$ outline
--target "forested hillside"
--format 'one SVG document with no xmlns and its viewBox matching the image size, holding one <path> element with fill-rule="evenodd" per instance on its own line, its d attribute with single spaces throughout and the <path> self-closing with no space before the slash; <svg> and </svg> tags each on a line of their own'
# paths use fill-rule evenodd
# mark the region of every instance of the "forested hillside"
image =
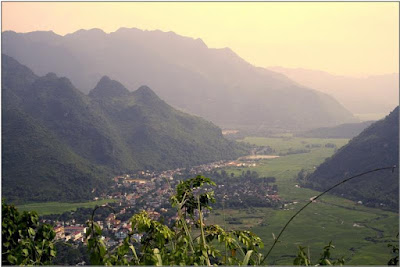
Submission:
<svg viewBox="0 0 400 267">
<path fill-rule="evenodd" d="M 3 55 L 2 60 L 2 141 L 3 147 L 2 175 L 3 195 L 9 200 L 27 200 L 31 201 L 58 200 L 80 200 L 89 198 L 105 187 L 111 175 L 146 169 L 161 169 L 183 167 L 224 159 L 235 158 L 245 153 L 245 147 L 225 139 L 217 126 L 200 118 L 185 114 L 172 108 L 162 100 L 149 87 L 142 87 L 131 93 L 119 83 L 104 76 L 88 96 L 76 89 L 67 78 L 61 78 L 52 73 L 42 77 L 36 76 L 33 72 L 10 57 Z"/>
<path fill-rule="evenodd" d="M 345 146 L 338 150 L 332 157 L 328 159 L 322 164 L 310 175 L 304 178 L 303 183 L 307 186 L 320 190 L 324 190 L 337 183 L 345 178 L 370 170 L 377 168 L 398 165 L 399 161 L 399 108 L 397 107 L 384 119 L 374 123 L 353 139 Z M 338 195 L 354 200 L 359 201 L 368 206 L 388 208 L 398 210 L 399 197 L 398 193 L 399 187 L 399 170 L 397 167 L 394 172 L 388 171 L 383 171 L 369 174 L 365 176 L 350 181 L 331 191 Z"/>
<path fill-rule="evenodd" d="M 200 116 L 215 123 L 221 127 L 262 130 L 269 129 L 282 129 L 297 130 L 328 126 L 357 121 L 353 115 L 331 96 L 300 85 L 279 73 L 255 66 L 247 62 L 229 48 L 217 49 L 208 47 L 202 40 L 181 36 L 172 32 L 146 31 L 134 28 L 121 28 L 114 32 L 106 33 L 99 29 L 81 30 L 63 36 L 50 32 L 19 33 L 8 31 L 3 33 L 2 38 L 3 53 L 13 57 L 40 75 L 54 72 L 62 76 L 67 76 L 81 91 L 88 93 L 104 74 L 119 81 L 132 91 L 143 85 L 147 85 L 169 104 L 186 112 Z"/>
</svg>

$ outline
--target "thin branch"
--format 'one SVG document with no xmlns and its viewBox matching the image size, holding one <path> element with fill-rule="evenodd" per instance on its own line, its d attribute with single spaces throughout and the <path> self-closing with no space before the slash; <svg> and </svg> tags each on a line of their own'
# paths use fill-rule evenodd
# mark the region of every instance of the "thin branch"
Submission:
<svg viewBox="0 0 400 267">
<path fill-rule="evenodd" d="M 114 209 L 110 206 L 107 204 L 103 204 L 103 205 L 95 207 L 92 212 L 91 219 L 91 226 L 90 224 L 91 230 L 91 234 L 94 238 L 95 235 L 94 226 L 94 221 L 95 211 L 100 208 L 108 208 L 112 210 L 114 214 L 116 213 Z M 97 244 L 97 240 L 95 237 L 95 241 Z M 99 249 L 98 247 L 97 249 Z"/>
<path fill-rule="evenodd" d="M 91 219 L 92 223 L 94 220 L 95 211 L 100 208 L 108 208 L 112 210 L 114 214 L 116 213 L 114 209 L 110 206 L 107 204 L 103 204 L 103 205 L 95 207 L 95 209 L 93 209 Z"/>
<path fill-rule="evenodd" d="M 298 211 L 291 217 L 282 229 L 278 236 L 275 239 L 273 244 L 266 255 L 262 260 L 260 263 L 260 265 L 266 260 L 275 246 L 283 232 L 285 231 L 287 227 L 294 218 L 309 205 L 314 201 L 316 200 L 328 192 L 342 184 L 347 182 L 355 178 L 362 176 L 366 174 L 383 170 L 390 169 L 394 172 L 394 169 L 398 167 L 395 165 L 392 166 L 374 169 L 366 172 L 361 173 L 346 179 L 338 183 L 326 190 L 321 193 L 315 197 L 310 199 L 310 201 L 306 204 Z"/>
<path fill-rule="evenodd" d="M 211 266 L 211 265 L 208 254 L 206 242 L 204 233 L 203 220 L 201 207 L 200 198 L 198 195 L 197 199 L 198 205 L 199 217 L 200 223 L 201 237 L 202 249 L 206 251 L 206 258 L 207 266 Z"/>
<path fill-rule="evenodd" d="M 184 204 L 186 201 L 186 191 L 181 202 L 179 203 L 178 204 L 177 210 L 178 212 L 178 216 L 181 221 L 183 227 L 186 234 L 189 238 L 189 243 L 191 250 L 194 255 L 195 252 L 194 245 L 192 237 L 188 229 L 185 218 L 182 213 L 182 208 Z"/>
</svg>

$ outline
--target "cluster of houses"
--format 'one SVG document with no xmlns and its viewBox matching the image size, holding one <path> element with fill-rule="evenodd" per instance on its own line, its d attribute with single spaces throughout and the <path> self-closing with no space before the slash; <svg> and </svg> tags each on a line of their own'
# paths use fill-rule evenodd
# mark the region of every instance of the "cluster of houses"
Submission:
<svg viewBox="0 0 400 267">
<path fill-rule="evenodd" d="M 98 221 L 96 222 L 100 227 L 103 231 L 104 236 L 102 238 L 107 246 L 107 247 L 111 247 L 116 245 L 120 243 L 128 234 L 132 229 L 130 221 L 125 222 L 121 222 L 121 220 L 116 219 L 116 215 L 112 213 L 103 221 Z M 57 225 L 53 228 L 56 234 L 55 240 L 61 240 L 66 242 L 68 241 L 72 242 L 76 244 L 81 243 L 85 243 L 85 238 L 87 227 L 79 224 L 71 225 L 69 226 L 70 222 L 56 222 Z M 136 240 L 140 241 L 142 236 L 138 234 L 134 234 L 133 236 Z"/>
<path fill-rule="evenodd" d="M 243 166 L 244 162 L 230 161 L 220 161 L 201 165 L 187 170 L 180 168 L 158 172 L 154 171 L 141 171 L 136 173 L 117 176 L 113 178 L 114 184 L 110 193 L 96 198 L 94 200 L 107 198 L 118 200 L 113 205 L 118 205 L 118 212 L 111 214 L 102 221 L 96 221 L 103 231 L 103 238 L 105 243 L 108 247 L 112 247 L 120 243 L 128 234 L 132 229 L 129 219 L 133 210 L 145 210 L 153 220 L 157 220 L 162 216 L 168 224 L 176 219 L 176 209 L 170 210 L 169 200 L 175 188 L 179 181 L 174 178 L 186 174 L 195 175 L 199 173 L 205 173 L 215 169 L 230 166 Z M 86 230 L 84 225 L 75 224 L 73 220 L 69 222 L 56 222 L 55 230 L 57 239 L 79 243 L 85 241 L 85 236 Z M 260 188 L 253 188 L 250 183 L 245 183 L 238 186 L 227 185 L 224 189 L 220 186 L 214 189 L 222 194 L 229 190 L 232 197 L 240 197 L 244 194 L 259 194 Z M 270 194 L 270 199 L 277 198 L 276 192 L 269 187 L 265 187 L 266 191 L 262 197 L 265 197 L 265 193 Z M 133 238 L 140 240 L 141 236 L 136 234 Z M 116 219 L 121 217 L 126 218 L 123 220 Z M 249 165 L 254 163 L 244 163 Z"/>
<path fill-rule="evenodd" d="M 77 242 L 83 242 L 85 237 L 86 229 L 85 227 L 80 225 L 72 226 L 66 226 L 59 224 L 54 229 L 54 230 L 56 234 L 56 239 L 60 239 L 65 241 L 69 241 L 69 240 Z"/>
<path fill-rule="evenodd" d="M 229 182 L 222 184 L 218 184 L 214 191 L 218 206 L 233 207 L 239 208 L 254 207 L 276 207 L 281 205 L 281 199 L 279 195 L 278 196 L 277 186 L 266 183 L 255 183 L 254 179 L 250 180 L 246 180 L 245 178 L 241 178 L 234 182 Z"/>
</svg>

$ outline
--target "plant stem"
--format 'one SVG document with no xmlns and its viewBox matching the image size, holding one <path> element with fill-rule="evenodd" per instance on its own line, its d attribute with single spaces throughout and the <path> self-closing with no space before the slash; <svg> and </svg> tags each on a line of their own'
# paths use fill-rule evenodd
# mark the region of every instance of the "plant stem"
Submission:
<svg viewBox="0 0 400 267">
<path fill-rule="evenodd" d="M 197 199 L 198 203 L 198 207 L 200 223 L 201 235 L 203 250 L 207 251 L 206 252 L 206 256 L 207 266 L 211 266 L 210 260 L 209 260 L 207 248 L 206 243 L 204 232 L 203 223 L 202 210 L 201 212 L 200 198 L 198 197 Z"/>
<path fill-rule="evenodd" d="M 315 197 L 310 199 L 310 201 L 306 204 L 298 211 L 291 217 L 282 229 L 278 236 L 275 239 L 273 244 L 265 256 L 260 263 L 260 265 L 266 260 L 275 246 L 283 232 L 285 231 L 287 227 L 294 218 L 309 205 L 314 201 L 316 200 L 328 192 L 340 185 L 349 181 L 353 179 L 364 175 L 370 173 L 383 170 L 390 169 L 391 169 L 393 173 L 393 170 L 398 167 L 395 164 L 394 166 L 379 168 L 358 174 L 349 178 L 345 179 L 326 190 L 321 193 Z"/>
<path fill-rule="evenodd" d="M 185 232 L 189 239 L 189 243 L 192 253 L 195 253 L 194 245 L 193 241 L 192 236 L 191 236 L 187 226 L 186 221 L 182 213 L 182 210 L 181 210 L 186 200 L 185 201 L 186 195 L 186 193 L 185 193 L 182 199 L 182 201 L 178 206 L 178 216 L 180 219 L 182 223 L 183 229 L 184 227 Z"/>
</svg>

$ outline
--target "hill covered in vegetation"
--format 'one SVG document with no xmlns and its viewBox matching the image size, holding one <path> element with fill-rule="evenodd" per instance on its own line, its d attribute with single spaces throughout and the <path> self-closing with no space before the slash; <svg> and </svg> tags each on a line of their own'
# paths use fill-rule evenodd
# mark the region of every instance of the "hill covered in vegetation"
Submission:
<svg viewBox="0 0 400 267">
<path fill-rule="evenodd" d="M 81 200 L 90 198 L 93 192 L 105 188 L 111 175 L 146 169 L 151 170 L 183 167 L 225 159 L 235 158 L 247 152 L 244 146 L 225 139 L 217 126 L 200 118 L 175 110 L 162 100 L 149 88 L 144 86 L 135 91 L 130 92 L 118 82 L 103 77 L 89 95 L 84 94 L 75 88 L 67 78 L 59 78 L 53 72 L 39 78 L 29 69 L 10 57 L 2 55 L 2 118 L 3 122 L 2 133 L 3 148 L 2 177 L 3 194 L 9 201 L 20 200 L 28 201 L 69 200 Z"/>
<path fill-rule="evenodd" d="M 366 122 L 354 123 L 347 123 L 332 127 L 326 127 L 318 128 L 299 133 L 298 132 L 297 136 L 309 138 L 352 138 L 356 136 L 373 123 L 373 121 L 364 121 Z"/>
<path fill-rule="evenodd" d="M 83 92 L 88 93 L 102 76 L 106 75 L 121 82 L 132 92 L 142 85 L 147 85 L 169 104 L 186 112 L 200 116 L 222 127 L 229 128 L 253 129 L 261 131 L 272 128 L 278 129 L 299 130 L 330 126 L 358 121 L 354 116 L 330 95 L 302 86 L 279 73 L 255 66 L 245 61 L 229 48 L 216 49 L 208 47 L 202 40 L 181 36 L 172 32 L 148 31 L 132 28 L 121 28 L 114 32 L 106 33 L 100 29 L 80 30 L 63 36 L 50 32 L 41 32 L 19 33 L 7 31 L 2 34 L 3 53 L 13 57 L 40 75 L 52 72 L 68 77 Z"/>
<path fill-rule="evenodd" d="M 324 190 L 339 182 L 344 179 L 363 172 L 377 168 L 398 165 L 399 161 L 399 109 L 397 106 L 386 118 L 374 123 L 353 139 L 346 145 L 340 149 L 330 158 L 323 163 L 310 175 L 302 177 L 302 182 L 307 186 L 319 190 Z M 338 195 L 354 200 L 359 201 L 368 206 L 386 208 L 398 210 L 399 200 L 398 189 L 399 191 L 399 171 L 397 167 L 394 172 L 388 171 L 384 171 L 368 174 L 364 176 L 350 181 L 331 191 Z"/>
</svg>

